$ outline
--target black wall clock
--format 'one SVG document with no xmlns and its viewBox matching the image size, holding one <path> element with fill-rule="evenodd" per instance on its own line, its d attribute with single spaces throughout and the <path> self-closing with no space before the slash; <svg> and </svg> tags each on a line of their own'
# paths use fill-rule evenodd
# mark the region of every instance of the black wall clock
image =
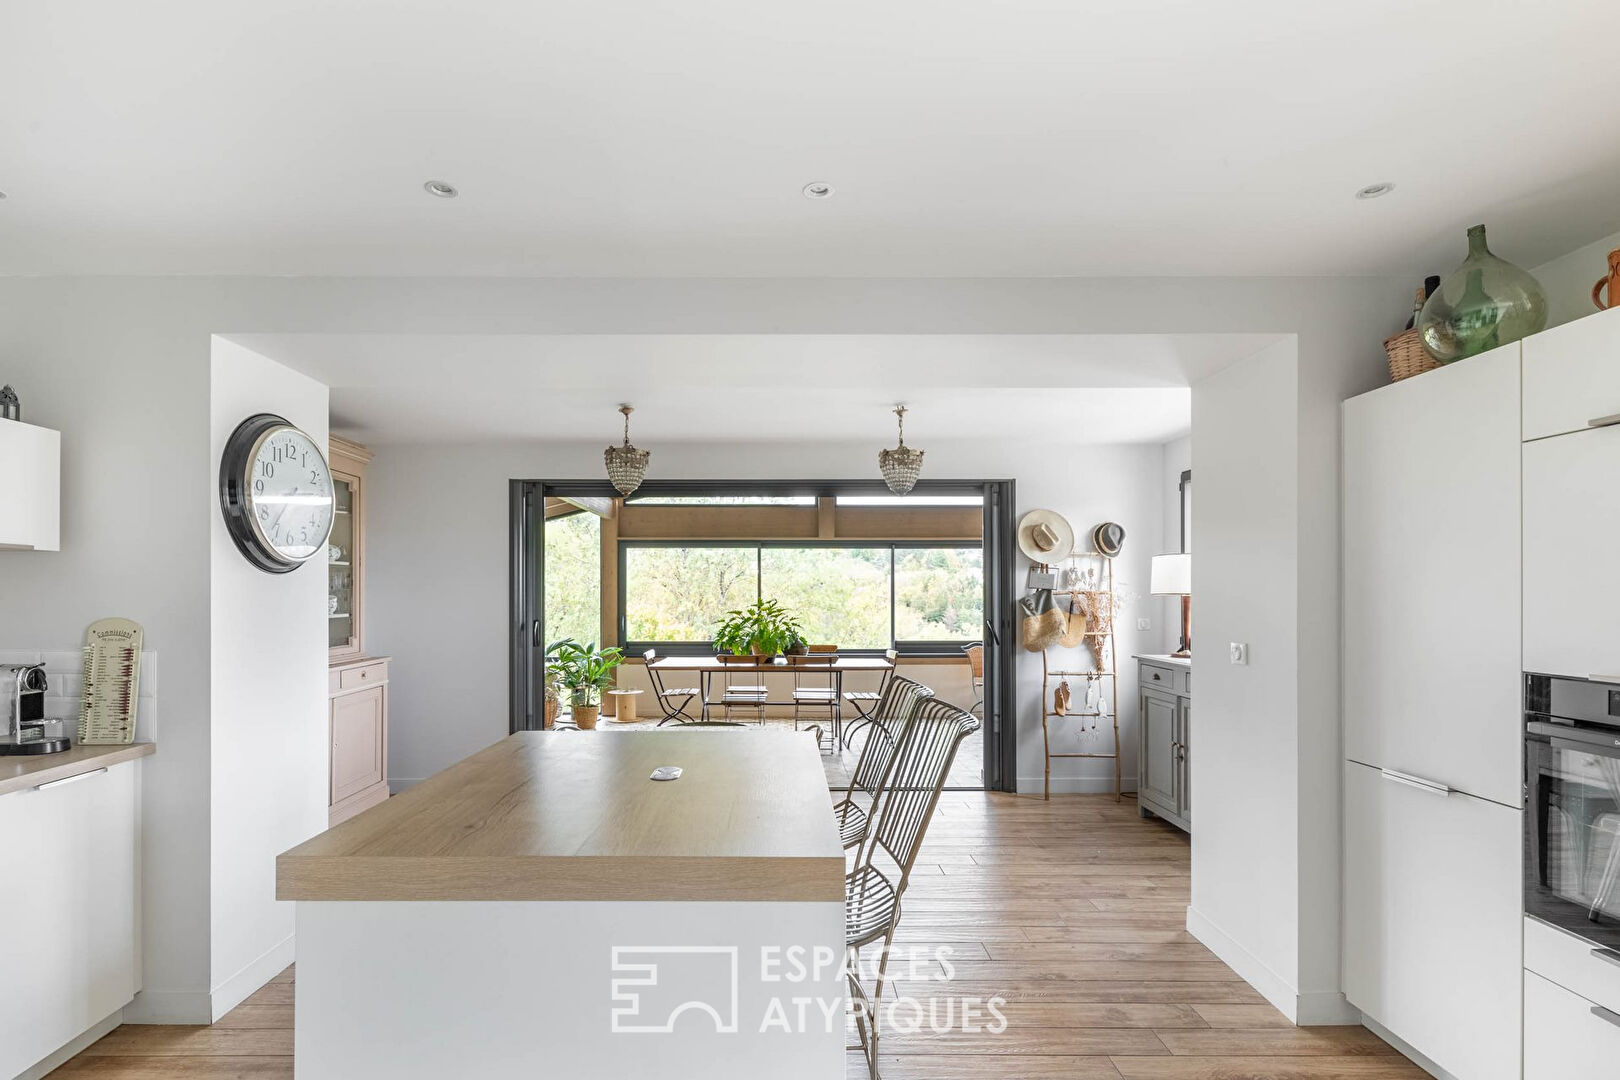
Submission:
<svg viewBox="0 0 1620 1080">
<path fill-rule="evenodd" d="M 292 571 L 325 548 L 332 526 L 334 508 L 332 479 L 326 459 L 314 440 L 281 416 L 262 412 L 243 421 L 228 439 L 220 464 L 220 499 L 223 516 L 233 541 L 249 563 L 271 574 Z"/>
</svg>

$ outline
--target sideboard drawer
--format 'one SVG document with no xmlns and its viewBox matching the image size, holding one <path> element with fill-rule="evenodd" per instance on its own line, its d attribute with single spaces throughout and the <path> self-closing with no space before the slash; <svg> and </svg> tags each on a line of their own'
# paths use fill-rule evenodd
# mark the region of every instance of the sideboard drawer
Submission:
<svg viewBox="0 0 1620 1080">
<path fill-rule="evenodd" d="M 382 662 L 341 669 L 339 673 L 339 689 L 346 691 L 381 684 L 387 681 L 387 664 Z"/>
<path fill-rule="evenodd" d="M 1139 680 L 1142 687 L 1158 688 L 1168 693 L 1180 693 L 1180 686 L 1177 679 L 1178 672 L 1174 668 L 1141 661 L 1139 672 Z"/>
</svg>

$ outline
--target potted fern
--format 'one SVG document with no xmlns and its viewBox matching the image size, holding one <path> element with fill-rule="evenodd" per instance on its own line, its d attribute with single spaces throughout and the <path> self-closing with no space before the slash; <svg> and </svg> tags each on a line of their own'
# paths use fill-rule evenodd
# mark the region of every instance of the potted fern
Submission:
<svg viewBox="0 0 1620 1080">
<path fill-rule="evenodd" d="M 729 611 L 715 632 L 714 639 L 717 651 L 740 657 L 749 655 L 769 657 L 778 655 L 803 646 L 802 628 L 799 622 L 775 600 L 760 600 L 746 608 Z"/>
<path fill-rule="evenodd" d="M 598 650 L 594 643 L 583 645 L 571 639 L 565 639 L 553 645 L 556 652 L 555 664 L 561 686 L 568 691 L 574 723 L 582 730 L 595 730 L 600 713 L 602 692 L 614 684 L 616 668 L 623 662 L 623 651 L 617 647 Z"/>
</svg>

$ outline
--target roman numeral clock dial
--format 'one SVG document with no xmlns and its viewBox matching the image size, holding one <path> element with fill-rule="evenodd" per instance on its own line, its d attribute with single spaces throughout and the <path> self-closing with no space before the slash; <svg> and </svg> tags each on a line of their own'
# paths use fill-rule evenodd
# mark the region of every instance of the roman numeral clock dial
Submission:
<svg viewBox="0 0 1620 1080">
<path fill-rule="evenodd" d="M 294 569 L 324 549 L 333 524 L 333 482 L 324 454 L 310 437 L 280 416 L 266 413 L 247 418 L 232 434 L 222 456 L 220 477 L 222 514 L 234 542 L 248 561 L 265 572 L 284 573 Z"/>
</svg>

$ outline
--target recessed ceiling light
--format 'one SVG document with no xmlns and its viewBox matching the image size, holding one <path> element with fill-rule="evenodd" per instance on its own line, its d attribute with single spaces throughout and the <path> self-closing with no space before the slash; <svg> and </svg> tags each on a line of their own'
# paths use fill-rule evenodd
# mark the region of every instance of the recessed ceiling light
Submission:
<svg viewBox="0 0 1620 1080">
<path fill-rule="evenodd" d="M 1356 192 L 1356 198 L 1363 200 L 1378 198 L 1391 192 L 1395 186 L 1392 182 L 1380 182 L 1363 187 Z"/>
<path fill-rule="evenodd" d="M 446 182 L 437 180 L 431 180 L 424 183 L 424 190 L 436 197 L 448 199 L 457 197 L 459 193 L 456 187 Z"/>
<path fill-rule="evenodd" d="M 802 189 L 804 196 L 811 199 L 824 199 L 833 195 L 835 189 L 829 184 L 825 182 L 811 182 Z"/>
</svg>

